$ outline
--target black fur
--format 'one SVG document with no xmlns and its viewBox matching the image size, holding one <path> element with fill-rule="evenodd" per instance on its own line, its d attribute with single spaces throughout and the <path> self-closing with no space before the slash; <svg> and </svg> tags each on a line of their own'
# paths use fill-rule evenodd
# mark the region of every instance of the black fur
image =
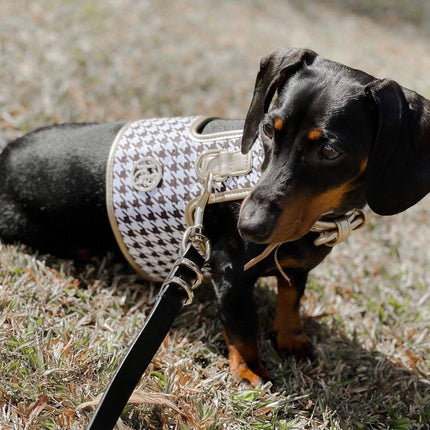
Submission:
<svg viewBox="0 0 430 430">
<path fill-rule="evenodd" d="M 87 248 L 96 251 L 114 247 L 114 239 L 107 219 L 105 192 L 106 165 L 111 144 L 122 123 L 85 123 L 56 125 L 39 129 L 8 144 L 0 158 L 0 237 L 7 242 L 22 242 L 41 250 L 65 254 L 74 249 Z"/>
</svg>

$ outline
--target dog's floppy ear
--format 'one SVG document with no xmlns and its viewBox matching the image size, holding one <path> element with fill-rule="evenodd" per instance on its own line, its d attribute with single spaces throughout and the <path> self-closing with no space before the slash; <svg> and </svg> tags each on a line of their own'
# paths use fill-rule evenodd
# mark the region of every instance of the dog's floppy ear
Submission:
<svg viewBox="0 0 430 430">
<path fill-rule="evenodd" d="M 378 115 L 378 122 L 376 135 L 369 157 L 366 174 L 366 195 L 369 206 L 377 213 L 381 215 L 392 215 L 403 211 L 416 203 L 430 191 L 430 102 L 416 93 L 402 87 L 397 83 L 387 79 L 373 81 L 367 86 L 366 90 L 376 104 Z"/>
<path fill-rule="evenodd" d="M 241 149 L 244 154 L 248 153 L 257 137 L 259 124 L 268 110 L 271 102 L 276 90 L 285 83 L 290 76 L 301 67 L 304 62 L 310 64 L 317 55 L 314 51 L 307 49 L 291 48 L 277 50 L 268 56 L 261 59 L 260 65 L 260 69 L 257 75 L 253 96 L 246 118 L 245 122 Z"/>
</svg>

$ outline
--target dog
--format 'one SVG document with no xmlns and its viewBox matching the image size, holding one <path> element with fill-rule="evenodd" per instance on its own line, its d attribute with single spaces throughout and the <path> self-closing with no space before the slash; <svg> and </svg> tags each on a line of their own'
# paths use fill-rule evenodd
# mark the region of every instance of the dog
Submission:
<svg viewBox="0 0 430 430">
<path fill-rule="evenodd" d="M 329 254 L 331 247 L 314 245 L 317 234 L 310 228 L 319 220 L 334 220 L 351 210 L 364 207 L 367 203 L 373 211 L 381 215 L 391 215 L 403 211 L 423 198 L 430 191 L 430 101 L 390 80 L 376 78 L 364 72 L 321 57 L 311 49 L 279 49 L 261 60 L 251 103 L 245 121 L 217 120 L 207 122 L 201 130 L 202 135 L 244 128 L 240 151 L 246 155 L 258 140 L 264 149 L 261 177 L 245 199 L 208 205 L 203 223 L 212 244 L 211 275 L 228 351 L 230 367 L 235 378 L 257 386 L 267 380 L 268 375 L 260 359 L 257 340 L 258 327 L 257 310 L 251 291 L 260 276 L 272 275 L 278 277 L 278 292 L 272 337 L 279 353 L 307 356 L 312 350 L 299 315 L 300 302 L 309 272 Z M 106 168 L 110 149 L 124 122 L 56 125 L 36 130 L 9 144 L 0 156 L 0 236 L 4 242 L 22 242 L 40 250 L 62 254 L 84 249 L 101 252 L 117 247 L 106 209 Z M 276 257 L 258 258 L 272 245 L 277 245 Z M 244 265 L 257 257 L 257 263 L 244 271 Z"/>
</svg>

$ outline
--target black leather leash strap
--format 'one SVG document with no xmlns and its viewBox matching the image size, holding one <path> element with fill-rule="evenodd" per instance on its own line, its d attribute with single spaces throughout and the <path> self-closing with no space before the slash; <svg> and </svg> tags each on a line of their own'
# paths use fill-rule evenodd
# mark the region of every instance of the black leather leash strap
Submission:
<svg viewBox="0 0 430 430">
<path fill-rule="evenodd" d="M 113 429 L 127 402 L 140 379 L 168 332 L 176 317 L 180 312 L 189 297 L 186 291 L 175 279 L 179 278 L 187 284 L 193 286 L 196 282 L 196 273 L 188 267 L 180 263 L 181 259 L 193 262 L 201 270 L 206 260 L 195 248 L 193 244 L 189 243 L 171 273 L 161 287 L 161 291 L 152 310 L 139 334 L 130 347 L 104 394 L 94 414 L 88 430 L 109 430 Z M 174 277 L 170 275 L 174 272 Z"/>
</svg>

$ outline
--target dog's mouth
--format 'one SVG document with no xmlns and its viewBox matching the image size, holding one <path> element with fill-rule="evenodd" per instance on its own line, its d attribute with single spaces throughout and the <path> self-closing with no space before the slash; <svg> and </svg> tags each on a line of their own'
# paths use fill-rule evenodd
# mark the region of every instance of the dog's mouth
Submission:
<svg viewBox="0 0 430 430">
<path fill-rule="evenodd" d="M 250 198 L 243 202 L 239 215 L 238 224 L 238 229 L 241 236 L 245 241 L 261 244 L 272 244 L 297 240 L 306 235 L 314 224 L 323 214 L 328 212 L 327 208 L 315 203 L 315 200 L 305 200 L 302 198 L 289 199 L 289 204 L 279 205 L 263 205 Z"/>
<path fill-rule="evenodd" d="M 354 181 L 339 186 L 332 188 L 320 194 L 314 195 L 304 192 L 297 192 L 284 197 L 280 203 L 263 201 L 254 190 L 243 203 L 239 214 L 238 229 L 243 239 L 247 241 L 263 244 L 270 244 L 296 241 L 308 233 L 317 221 L 341 207 L 346 194 L 354 188 Z"/>
<path fill-rule="evenodd" d="M 309 232 L 314 223 L 319 219 L 319 216 L 310 217 L 292 213 L 290 213 L 295 211 L 285 211 L 276 217 L 272 214 L 268 214 L 260 216 L 256 213 L 254 217 L 247 217 L 241 214 L 238 223 L 238 229 L 241 236 L 245 241 L 261 244 L 272 244 L 284 242 L 290 242 L 299 239 Z"/>
<path fill-rule="evenodd" d="M 239 233 L 242 238 L 243 239 L 248 242 L 251 242 L 259 244 L 267 244 L 268 242 L 269 236 L 254 232 L 245 227 L 246 228 L 242 228 L 238 227 Z"/>
</svg>

